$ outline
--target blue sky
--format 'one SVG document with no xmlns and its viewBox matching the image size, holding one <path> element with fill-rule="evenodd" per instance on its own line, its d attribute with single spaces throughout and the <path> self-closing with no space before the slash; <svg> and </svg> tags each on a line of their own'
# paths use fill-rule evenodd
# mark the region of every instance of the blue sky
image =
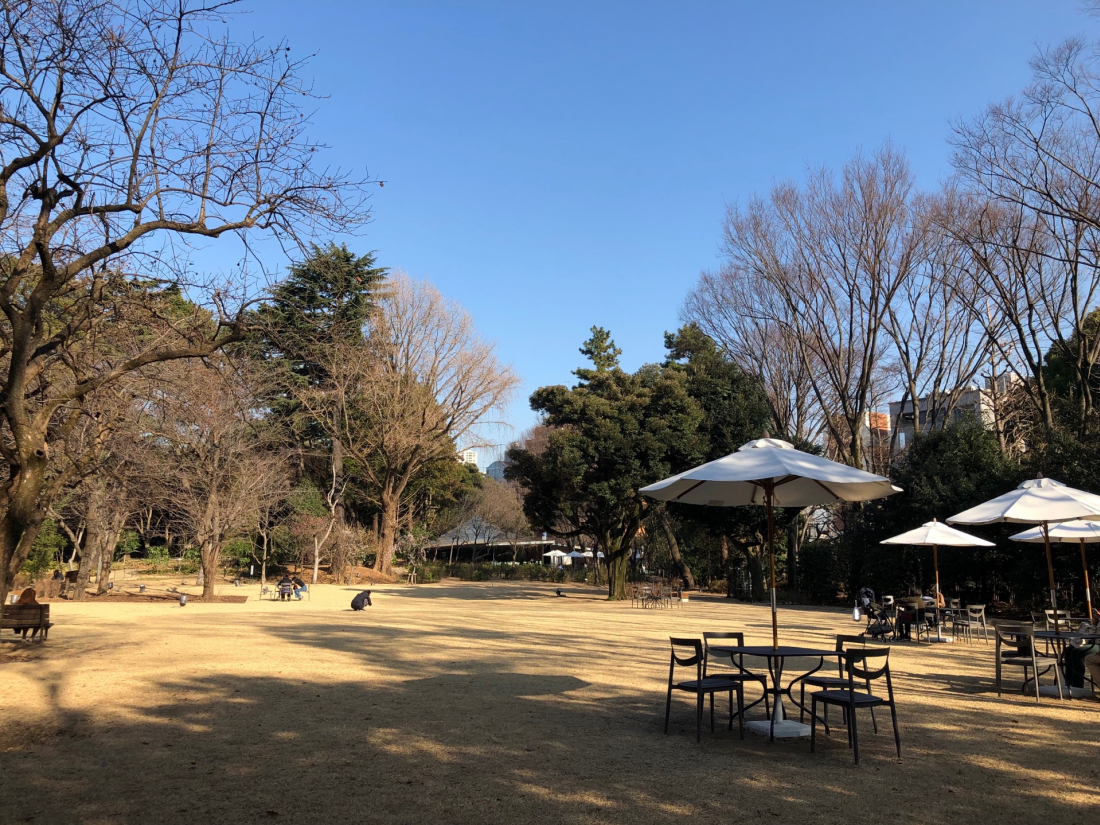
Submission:
<svg viewBox="0 0 1100 825">
<path fill-rule="evenodd" d="M 663 357 L 662 332 L 677 327 L 679 306 L 701 270 L 714 267 L 724 206 L 819 165 L 840 166 L 853 152 L 891 140 L 906 151 L 922 186 L 933 187 L 950 172 L 949 124 L 1021 89 L 1029 79 L 1028 61 L 1038 47 L 1076 35 L 1100 37 L 1096 21 L 1082 14 L 1077 0 L 1001 0 L 985 2 L 664 2 L 381 2 L 256 0 L 250 14 L 231 20 L 234 36 L 287 37 L 296 54 L 318 51 L 308 70 L 327 99 L 319 103 L 314 132 L 331 146 L 329 160 L 387 181 L 373 197 L 374 222 L 350 247 L 378 252 L 379 263 L 428 278 L 471 311 L 481 331 L 523 378 L 523 387 L 506 415 L 518 431 L 535 422 L 526 399 L 538 385 L 571 382 L 579 346 L 595 323 L 611 329 L 628 370 Z"/>
</svg>

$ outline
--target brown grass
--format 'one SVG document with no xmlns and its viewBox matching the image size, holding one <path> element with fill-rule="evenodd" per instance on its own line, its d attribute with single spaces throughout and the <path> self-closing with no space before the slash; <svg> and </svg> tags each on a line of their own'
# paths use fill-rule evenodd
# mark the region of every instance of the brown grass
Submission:
<svg viewBox="0 0 1100 825">
<path fill-rule="evenodd" d="M 346 607 L 357 587 L 318 586 L 308 603 L 175 604 L 55 603 L 50 642 L 36 646 L 3 636 L 0 665 L 0 822 L 121 823 L 750 822 L 900 822 L 1095 823 L 1100 815 L 1100 704 L 1090 700 L 1036 705 L 1013 692 L 998 700 L 992 686 L 992 645 L 895 646 L 891 657 L 899 698 L 904 760 L 897 762 L 886 730 L 876 736 L 863 718 L 863 763 L 854 767 L 841 730 L 810 755 L 807 740 L 777 742 L 720 731 L 696 745 L 690 699 L 676 699 L 670 736 L 661 733 L 669 635 L 697 634 L 705 629 L 742 629 L 759 644 L 770 638 L 767 608 L 696 598 L 683 610 L 644 611 L 603 601 L 597 592 L 574 586 L 557 599 L 550 584 L 456 584 L 375 587 L 375 606 L 360 614 Z M 842 611 L 791 608 L 781 611 L 783 641 L 831 645 L 831 635 L 856 627 Z"/>
</svg>

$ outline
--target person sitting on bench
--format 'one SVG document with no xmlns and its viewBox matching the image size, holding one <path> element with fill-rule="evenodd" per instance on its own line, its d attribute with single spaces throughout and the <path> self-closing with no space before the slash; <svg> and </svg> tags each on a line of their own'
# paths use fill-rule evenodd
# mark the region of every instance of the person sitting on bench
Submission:
<svg viewBox="0 0 1100 825">
<path fill-rule="evenodd" d="M 28 587 L 23 590 L 15 602 L 16 605 L 40 605 L 36 598 L 36 592 L 34 588 Z M 28 628 L 17 629 L 13 632 L 17 633 L 21 632 L 24 639 L 27 637 Z M 39 627 L 30 628 L 32 639 L 38 634 Z"/>
<path fill-rule="evenodd" d="M 294 586 L 292 580 L 287 574 L 277 584 L 280 600 L 289 600 L 293 594 Z"/>
</svg>

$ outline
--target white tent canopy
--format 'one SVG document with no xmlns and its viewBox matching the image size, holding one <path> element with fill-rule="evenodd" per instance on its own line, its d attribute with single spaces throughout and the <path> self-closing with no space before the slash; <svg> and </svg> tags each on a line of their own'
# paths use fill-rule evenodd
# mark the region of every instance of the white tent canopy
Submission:
<svg viewBox="0 0 1100 825">
<path fill-rule="evenodd" d="M 564 555 L 569 558 L 585 558 L 587 554 L 574 550 Z"/>
<path fill-rule="evenodd" d="M 555 550 L 550 551 L 543 554 L 543 556 L 547 556 L 553 558 L 564 558 L 567 554 L 560 550 Z"/>
</svg>

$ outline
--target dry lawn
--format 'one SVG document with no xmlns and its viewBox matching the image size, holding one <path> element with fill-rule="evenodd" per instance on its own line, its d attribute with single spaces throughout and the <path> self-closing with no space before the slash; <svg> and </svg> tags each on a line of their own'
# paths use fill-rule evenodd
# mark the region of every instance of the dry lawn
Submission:
<svg viewBox="0 0 1100 825">
<path fill-rule="evenodd" d="M 810 755 L 808 739 L 776 742 L 723 730 L 695 744 L 691 699 L 675 699 L 670 736 L 661 733 L 669 635 L 693 635 L 709 629 L 743 629 L 751 642 L 766 643 L 770 635 L 767 608 L 700 599 L 681 610 L 642 610 L 604 602 L 597 592 L 572 586 L 564 599 L 542 584 L 496 583 L 377 587 L 374 607 L 356 614 L 346 607 L 356 588 L 319 585 L 310 602 L 225 604 L 55 604 L 50 642 L 43 645 L 16 642 L 8 632 L 0 645 L 0 822 L 79 823 L 557 823 L 908 822 L 1091 823 L 1100 822 L 1100 702 L 1033 703 L 1014 692 L 999 700 L 993 691 L 992 645 L 895 645 L 891 658 L 900 705 L 903 761 L 896 760 L 888 729 L 875 736 L 863 719 L 863 764 L 854 767 L 841 729 Z M 855 627 L 842 611 L 792 608 L 781 611 L 783 641 L 832 646 L 832 635 Z"/>
</svg>

